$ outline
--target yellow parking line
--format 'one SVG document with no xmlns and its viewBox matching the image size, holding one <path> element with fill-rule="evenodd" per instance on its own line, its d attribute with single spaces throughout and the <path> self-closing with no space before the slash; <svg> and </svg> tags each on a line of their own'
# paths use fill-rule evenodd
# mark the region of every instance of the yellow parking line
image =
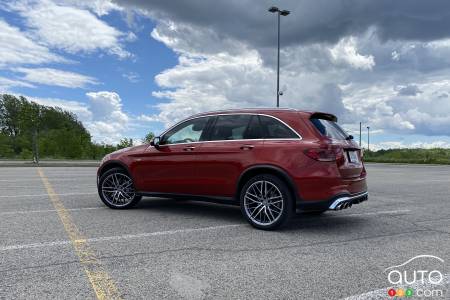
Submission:
<svg viewBox="0 0 450 300">
<path fill-rule="evenodd" d="M 55 209 L 60 219 L 81 263 L 98 299 L 122 299 L 114 281 L 106 271 L 100 260 L 96 256 L 94 250 L 90 248 L 86 240 L 86 239 L 76 226 L 71 216 L 64 206 L 58 195 L 55 192 L 52 186 L 41 168 L 37 168 L 39 175 L 46 189 L 51 202 Z"/>
</svg>

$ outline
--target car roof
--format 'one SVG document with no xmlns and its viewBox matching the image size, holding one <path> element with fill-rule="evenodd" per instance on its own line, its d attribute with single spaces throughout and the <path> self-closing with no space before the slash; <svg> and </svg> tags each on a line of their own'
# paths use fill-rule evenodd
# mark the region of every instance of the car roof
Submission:
<svg viewBox="0 0 450 300">
<path fill-rule="evenodd" d="M 322 112 L 296 109 L 290 108 L 243 108 L 241 109 L 232 109 L 222 110 L 210 111 L 196 114 L 191 117 L 196 117 L 208 115 L 228 114 L 241 113 L 250 113 L 265 114 L 272 115 L 272 114 L 276 115 L 288 113 L 295 113 L 299 115 L 303 118 L 309 118 L 313 115 L 319 114 L 328 115 L 332 114 Z"/>
</svg>

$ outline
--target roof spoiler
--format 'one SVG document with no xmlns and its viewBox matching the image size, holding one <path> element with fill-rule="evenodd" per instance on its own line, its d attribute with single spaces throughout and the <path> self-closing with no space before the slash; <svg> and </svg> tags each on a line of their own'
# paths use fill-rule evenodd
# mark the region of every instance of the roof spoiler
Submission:
<svg viewBox="0 0 450 300">
<path fill-rule="evenodd" d="M 317 112 L 312 114 L 311 114 L 310 118 L 321 119 L 327 120 L 335 122 L 337 122 L 337 117 L 335 115 L 327 113 Z"/>
</svg>

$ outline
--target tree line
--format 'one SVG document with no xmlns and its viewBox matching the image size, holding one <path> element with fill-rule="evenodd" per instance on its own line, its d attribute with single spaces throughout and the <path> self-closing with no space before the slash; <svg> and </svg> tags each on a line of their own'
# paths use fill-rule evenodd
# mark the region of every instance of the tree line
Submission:
<svg viewBox="0 0 450 300">
<path fill-rule="evenodd" d="M 32 159 L 37 162 L 40 158 L 67 159 L 92 159 L 96 160 L 100 159 L 105 155 L 118 149 L 128 147 L 133 145 L 133 139 L 123 138 L 118 145 L 111 145 L 93 142 L 90 133 L 77 118 L 75 114 L 69 112 L 57 107 L 44 106 L 28 100 L 21 96 L 17 97 L 13 95 L 4 94 L 0 96 L 0 159 Z M 154 135 L 150 133 L 143 140 L 150 139 Z"/>
</svg>

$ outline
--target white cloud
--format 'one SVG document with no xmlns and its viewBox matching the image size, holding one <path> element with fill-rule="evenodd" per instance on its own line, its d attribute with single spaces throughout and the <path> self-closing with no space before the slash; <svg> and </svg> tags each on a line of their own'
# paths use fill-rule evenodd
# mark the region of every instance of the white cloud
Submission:
<svg viewBox="0 0 450 300">
<path fill-rule="evenodd" d="M 95 116 L 96 120 L 103 121 L 113 120 L 122 123 L 128 122 L 128 118 L 126 114 L 122 110 L 122 102 L 120 96 L 114 92 L 104 91 L 98 92 L 90 92 L 86 94 L 90 101 L 90 105 L 91 109 Z"/>
<path fill-rule="evenodd" d="M 56 0 L 55 2 L 58 4 L 78 7 L 84 9 L 88 9 L 92 11 L 99 16 L 108 15 L 112 11 L 123 11 L 122 7 L 114 3 L 110 0 L 87 0 L 83 1 L 77 0 Z"/>
<path fill-rule="evenodd" d="M 77 73 L 65 71 L 49 68 L 15 68 L 14 71 L 26 74 L 22 79 L 30 82 L 48 85 L 65 87 L 72 88 L 83 88 L 90 84 L 99 84 L 95 78 Z"/>
<path fill-rule="evenodd" d="M 123 48 L 120 40 L 127 37 L 125 34 L 101 20 L 88 10 L 63 5 L 59 5 L 49 0 L 36 1 L 30 0 L 23 0 L 10 4 L 10 9 L 18 12 L 25 20 L 33 35 L 40 39 L 40 41 L 49 47 L 61 49 L 70 53 L 90 53 L 98 50 L 102 50 L 122 58 L 126 58 L 132 55 Z"/>
<path fill-rule="evenodd" d="M 123 137 L 128 136 L 127 131 L 134 126 L 133 118 L 122 110 L 122 101 L 119 95 L 115 92 L 103 91 L 98 92 L 90 92 L 86 94 L 88 100 L 86 103 L 78 101 L 74 101 L 63 99 L 30 97 L 26 96 L 28 100 L 33 101 L 46 106 L 59 107 L 64 110 L 74 113 L 87 129 L 95 142 L 103 142 L 109 144 L 117 144 Z"/>
<path fill-rule="evenodd" d="M 152 36 L 179 53 L 179 61 L 178 65 L 159 74 L 155 78 L 156 83 L 160 86 L 161 90 L 153 92 L 154 97 L 170 99 L 170 101 L 156 105 L 160 112 L 156 115 L 148 116 L 150 121 L 159 120 L 167 126 L 180 119 L 196 112 L 226 108 L 274 106 L 276 97 L 276 74 L 271 63 L 266 63 L 263 58 L 275 55 L 260 52 L 254 49 L 250 49 L 242 43 L 225 39 L 220 39 L 217 34 L 207 29 L 192 28 L 187 25 L 180 26 L 164 22 L 152 31 Z M 281 88 L 285 94 L 281 97 L 281 106 L 308 109 L 326 110 L 342 116 L 346 111 L 341 102 L 341 90 L 333 81 L 336 77 L 341 78 L 340 72 L 330 67 L 330 56 L 328 50 L 318 45 L 290 47 L 283 50 L 282 59 Z M 313 66 L 311 56 L 317 61 L 322 60 L 317 66 Z"/>
<path fill-rule="evenodd" d="M 243 106 L 252 106 L 269 101 L 267 96 L 270 92 L 270 85 L 265 84 L 273 73 L 270 69 L 264 68 L 258 54 L 254 52 L 243 53 L 239 56 L 231 56 L 225 53 L 203 57 L 189 57 L 181 56 L 179 65 L 156 76 L 155 81 L 164 89 L 153 93 L 154 97 L 171 99 L 169 103 L 161 103 L 156 106 L 162 111 L 158 116 L 152 116 L 153 119 L 158 119 L 167 125 L 196 112 Z M 253 87 L 253 82 L 260 82 L 261 86 L 257 89 Z M 240 86 L 239 90 L 235 86 Z"/>
<path fill-rule="evenodd" d="M 358 53 L 356 38 L 352 36 L 341 39 L 330 51 L 331 55 L 335 63 L 340 64 L 347 64 L 356 69 L 371 70 L 375 65 L 375 61 L 373 55 L 362 55 Z"/>
<path fill-rule="evenodd" d="M 42 105 L 53 107 L 58 107 L 62 109 L 73 113 L 77 115 L 78 119 L 84 123 L 91 121 L 92 117 L 92 113 L 89 108 L 86 104 L 78 101 L 74 101 L 55 98 L 45 98 L 25 96 L 28 100 L 33 101 Z"/>
<path fill-rule="evenodd" d="M 142 114 L 137 117 L 138 122 L 139 121 L 148 122 L 162 122 L 160 118 L 156 115 L 148 115 Z"/>
<path fill-rule="evenodd" d="M 130 119 L 126 113 L 122 111 L 122 102 L 120 97 L 116 92 L 103 91 L 98 92 L 91 92 L 86 94 L 90 101 L 90 109 L 93 116 L 91 121 L 86 124 L 94 139 L 94 140 L 101 141 L 108 143 L 116 143 L 123 137 L 125 132 L 127 131 Z"/>
<path fill-rule="evenodd" d="M 138 37 L 134 33 L 130 31 L 131 32 L 128 32 L 125 38 L 126 41 L 128 42 L 132 42 L 136 41 Z"/>
<path fill-rule="evenodd" d="M 35 42 L 26 34 L 17 28 L 12 26 L 0 19 L 0 67 L 22 64 L 39 64 L 53 62 L 66 62 L 66 60 L 60 56 L 50 52 L 49 49 Z"/>
<path fill-rule="evenodd" d="M 136 83 L 140 81 L 140 77 L 138 73 L 134 72 L 127 72 L 122 74 L 122 77 L 126 79 L 132 83 Z"/>
<path fill-rule="evenodd" d="M 0 94 L 3 93 L 7 93 L 11 88 L 16 87 L 23 87 L 34 88 L 35 86 L 29 83 L 19 80 L 9 79 L 4 77 L 0 77 Z"/>
<path fill-rule="evenodd" d="M 401 86 L 397 87 L 399 97 L 400 96 L 416 96 L 422 92 L 416 85 L 410 84 L 406 86 Z"/>
</svg>

